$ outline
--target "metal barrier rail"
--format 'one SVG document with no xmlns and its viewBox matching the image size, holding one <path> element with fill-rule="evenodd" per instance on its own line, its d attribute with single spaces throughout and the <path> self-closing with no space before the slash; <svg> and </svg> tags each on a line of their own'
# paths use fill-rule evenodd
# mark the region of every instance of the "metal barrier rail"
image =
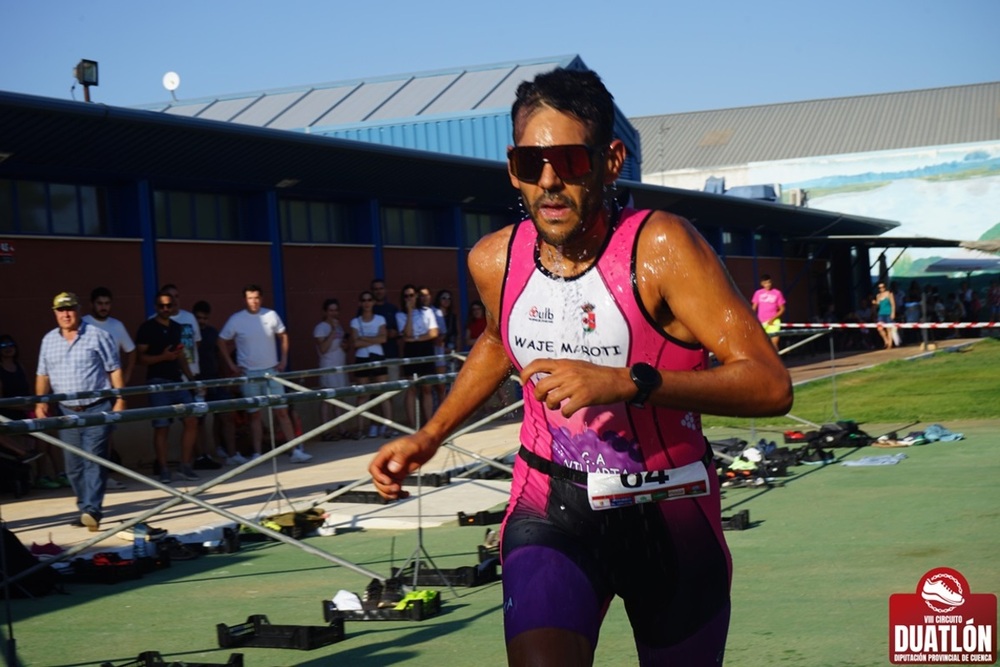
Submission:
<svg viewBox="0 0 1000 667">
<path fill-rule="evenodd" d="M 451 382 L 457 373 L 425 375 L 416 380 L 402 380 L 351 386 L 342 388 L 307 389 L 298 394 L 270 394 L 254 397 L 235 398 L 209 402 L 197 401 L 166 406 L 127 409 L 119 412 L 107 412 L 92 414 L 76 414 L 18 420 L 4 420 L 0 425 L 0 435 L 18 434 L 147 420 L 159 418 L 174 418 L 265 407 L 285 407 L 293 404 L 311 402 L 343 396 L 358 396 L 396 390 L 405 390 L 412 385 L 441 384 Z M 261 376 L 261 379 L 281 379 L 276 376 Z"/>
<path fill-rule="evenodd" d="M 901 323 L 897 322 L 883 323 L 781 323 L 782 330 L 789 329 L 872 329 L 890 327 L 905 329 L 967 329 L 1000 328 L 1000 322 L 961 322 L 931 323 Z"/>
<path fill-rule="evenodd" d="M 340 366 L 278 373 L 269 373 L 257 376 L 239 376 L 206 380 L 192 380 L 180 382 L 144 385 L 114 389 L 96 390 L 68 393 L 0 398 L 0 408 L 41 403 L 52 403 L 69 400 L 74 400 L 125 397 L 163 391 L 182 390 L 192 390 L 236 386 L 268 379 L 287 379 L 335 373 L 345 373 L 386 366 L 397 366 L 434 361 L 454 359 L 462 359 L 460 355 L 449 354 L 397 359 L 391 359 Z"/>
</svg>

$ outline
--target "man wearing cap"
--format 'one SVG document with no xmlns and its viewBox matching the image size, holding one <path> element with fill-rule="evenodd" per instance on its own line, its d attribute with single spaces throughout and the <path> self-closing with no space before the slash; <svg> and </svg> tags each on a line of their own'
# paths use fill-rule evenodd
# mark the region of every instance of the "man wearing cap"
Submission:
<svg viewBox="0 0 1000 667">
<path fill-rule="evenodd" d="M 119 389 L 123 387 L 123 376 L 119 361 L 117 343 L 111 335 L 97 327 L 82 321 L 77 296 L 63 291 L 54 298 L 52 306 L 58 326 L 42 339 L 34 392 L 38 395 Z M 65 451 L 66 472 L 76 496 L 80 518 L 73 524 L 85 526 L 94 533 L 99 530 L 108 471 L 103 465 Z M 125 400 L 119 396 L 114 400 L 110 397 L 95 399 L 69 399 L 53 403 L 40 402 L 36 406 L 36 416 L 40 418 L 68 415 L 84 415 L 125 410 Z M 63 429 L 58 433 L 63 441 L 96 456 L 107 458 L 110 427 L 106 425 Z"/>
</svg>

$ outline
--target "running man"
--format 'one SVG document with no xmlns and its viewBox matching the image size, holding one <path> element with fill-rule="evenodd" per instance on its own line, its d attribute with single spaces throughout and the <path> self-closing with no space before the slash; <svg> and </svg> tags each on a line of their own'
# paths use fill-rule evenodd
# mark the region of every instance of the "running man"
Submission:
<svg viewBox="0 0 1000 667">
<path fill-rule="evenodd" d="M 525 413 L 510 500 L 502 531 L 504 618 L 509 665 L 591 665 L 603 615 L 614 595 L 623 597 L 642 665 L 721 665 L 729 619 L 730 556 L 722 534 L 718 480 L 700 424 L 700 412 L 746 416 L 780 415 L 791 407 L 791 380 L 744 298 L 735 290 L 715 253 L 686 220 L 662 211 L 618 210 L 611 189 L 625 162 L 625 145 L 613 137 L 614 107 L 611 96 L 594 72 L 557 69 L 520 85 L 512 111 L 515 144 L 508 151 L 509 176 L 531 218 L 482 238 L 470 253 L 469 267 L 487 312 L 487 324 L 442 406 L 417 433 L 386 443 L 368 467 L 382 496 L 400 498 L 403 479 L 432 457 L 446 437 L 487 400 L 513 369 L 524 383 Z M 709 351 L 721 362 L 709 369 Z"/>
</svg>

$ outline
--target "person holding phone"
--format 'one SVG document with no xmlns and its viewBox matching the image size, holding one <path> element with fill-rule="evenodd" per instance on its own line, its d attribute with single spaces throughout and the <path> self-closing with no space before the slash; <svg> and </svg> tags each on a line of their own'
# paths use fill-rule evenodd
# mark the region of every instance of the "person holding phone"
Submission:
<svg viewBox="0 0 1000 667">
<path fill-rule="evenodd" d="M 180 382 L 194 377 L 185 353 L 182 325 L 170 318 L 177 304 L 168 290 L 163 290 L 156 296 L 156 315 L 140 325 L 136 337 L 139 364 L 146 366 L 148 385 Z M 154 474 L 158 476 L 160 482 L 170 485 L 172 478 L 168 463 L 168 434 L 172 418 L 157 418 L 152 421 L 156 462 Z M 200 479 L 193 469 L 194 454 L 198 431 L 198 421 L 196 416 L 183 417 L 183 429 L 181 443 L 181 462 L 178 473 L 182 479 L 194 481 Z M 151 392 L 148 399 L 152 408 L 182 403 L 191 403 L 194 399 L 190 390 L 174 390 Z"/>
</svg>

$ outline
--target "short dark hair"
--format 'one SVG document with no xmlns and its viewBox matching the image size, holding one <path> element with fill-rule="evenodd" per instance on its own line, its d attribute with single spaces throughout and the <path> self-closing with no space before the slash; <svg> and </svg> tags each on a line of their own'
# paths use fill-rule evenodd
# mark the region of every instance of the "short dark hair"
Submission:
<svg viewBox="0 0 1000 667">
<path fill-rule="evenodd" d="M 546 106 L 575 117 L 588 126 L 591 142 L 596 146 L 602 146 L 610 143 L 613 138 L 615 111 L 613 97 L 595 72 L 588 70 L 557 69 L 539 74 L 531 81 L 524 81 L 519 85 L 511 111 L 513 126 L 513 137 L 516 144 L 529 117 L 541 107 Z"/>
<path fill-rule="evenodd" d="M 158 291 L 156 297 L 157 298 L 165 296 L 169 298 L 173 301 L 174 299 L 173 295 L 170 292 L 170 286 L 165 286 Z"/>
<path fill-rule="evenodd" d="M 244 295 L 250 292 L 254 292 L 263 293 L 263 291 L 259 285 L 250 283 L 244 286 L 242 291 Z"/>
<path fill-rule="evenodd" d="M 204 300 L 200 300 L 194 304 L 192 308 L 192 312 L 196 314 L 199 313 L 205 313 L 206 315 L 211 313 L 211 308 L 210 303 Z"/>
<path fill-rule="evenodd" d="M 100 286 L 93 289 L 90 294 L 90 300 L 92 303 L 98 299 L 102 297 L 106 297 L 109 299 L 113 299 L 112 293 L 107 287 Z"/>
<path fill-rule="evenodd" d="M 176 285 L 176 284 L 171 283 L 167 283 L 167 284 L 162 285 L 160 289 L 161 292 L 167 290 L 175 290 L 179 291 L 179 289 Z"/>
<path fill-rule="evenodd" d="M 322 308 L 324 311 L 331 305 L 337 305 L 339 308 L 339 300 L 336 298 L 329 298 L 324 300 Z"/>
<path fill-rule="evenodd" d="M 763 281 L 767 280 L 771 280 L 771 278 L 770 274 L 764 273 L 765 274 L 761 274 L 760 280 Z"/>
</svg>

